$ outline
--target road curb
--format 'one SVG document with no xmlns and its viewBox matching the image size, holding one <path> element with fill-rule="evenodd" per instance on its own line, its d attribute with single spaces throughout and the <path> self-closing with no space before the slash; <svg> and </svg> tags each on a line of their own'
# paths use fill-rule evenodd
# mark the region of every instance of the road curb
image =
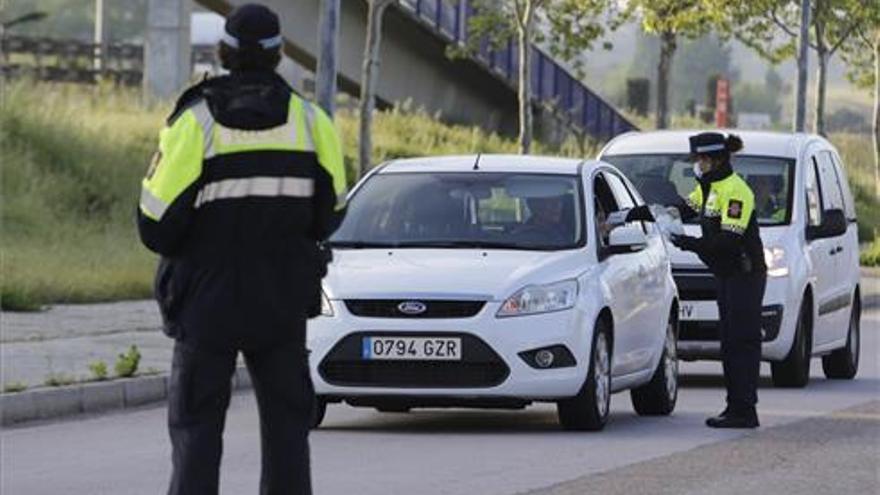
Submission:
<svg viewBox="0 0 880 495">
<path fill-rule="evenodd" d="M 44 387 L 13 393 L 0 393 L 0 425 L 7 426 L 38 420 L 54 419 L 86 413 L 92 413 L 131 408 L 166 401 L 168 394 L 169 373 L 100 382 L 93 382 L 60 387 Z M 245 367 L 238 367 L 233 377 L 231 385 L 234 390 L 251 389 L 250 377 Z"/>
</svg>

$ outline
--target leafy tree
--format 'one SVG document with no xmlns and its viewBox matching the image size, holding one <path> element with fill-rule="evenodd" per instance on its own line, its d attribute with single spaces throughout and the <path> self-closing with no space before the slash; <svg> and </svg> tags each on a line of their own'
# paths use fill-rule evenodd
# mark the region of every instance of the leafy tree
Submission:
<svg viewBox="0 0 880 495">
<path fill-rule="evenodd" d="M 680 46 L 672 63 L 669 86 L 670 90 L 669 105 L 670 111 L 682 112 L 688 109 L 691 100 L 698 104 L 707 101 L 707 81 L 714 75 L 721 75 L 735 82 L 739 76 L 738 70 L 733 66 L 730 47 L 717 35 L 710 33 L 698 38 L 684 41 Z M 659 41 L 657 37 L 640 35 L 636 42 L 636 51 L 627 73 L 629 77 L 646 77 L 656 84 L 657 77 L 656 70 L 659 60 Z"/>
<path fill-rule="evenodd" d="M 660 39 L 660 54 L 657 66 L 657 100 L 656 127 L 660 129 L 668 127 L 669 119 L 669 86 L 672 63 L 680 38 L 697 38 L 708 32 L 717 18 L 704 0 L 631 0 L 627 4 L 624 14 L 625 18 L 638 18 L 644 32 L 656 36 Z"/>
<path fill-rule="evenodd" d="M 853 83 L 862 88 L 873 89 L 874 97 L 874 104 L 872 124 L 872 132 L 874 147 L 874 159 L 875 163 L 874 172 L 875 192 L 880 197 L 880 6 L 869 13 L 870 17 L 869 21 L 850 39 L 849 43 L 844 44 L 841 53 L 842 57 L 847 63 L 848 72 L 847 76 Z"/>
<path fill-rule="evenodd" d="M 372 144 L 372 136 L 371 132 L 372 118 L 375 107 L 376 89 L 378 83 L 380 63 L 380 52 L 382 33 L 382 21 L 385 10 L 396 0 L 368 0 L 368 9 L 367 30 L 361 77 L 359 136 L 358 154 L 359 158 L 359 170 L 361 177 L 370 167 Z"/>
<path fill-rule="evenodd" d="M 779 62 L 793 56 L 798 35 L 800 1 L 790 0 L 710 0 L 725 17 L 725 27 L 762 56 L 773 62 Z M 825 135 L 825 110 L 828 63 L 833 56 L 860 33 L 870 31 L 872 23 L 876 24 L 880 3 L 862 0 L 812 0 L 811 5 L 809 46 L 816 52 L 818 61 L 815 108 L 815 132 Z"/>
<path fill-rule="evenodd" d="M 519 151 L 524 154 L 530 151 L 533 138 L 533 121 L 531 81 L 531 45 L 537 41 L 546 41 L 553 55 L 566 60 L 572 60 L 591 48 L 594 41 L 605 33 L 606 26 L 615 27 L 614 22 L 604 23 L 598 18 L 614 3 L 609 0 L 475 0 L 471 2 L 477 13 L 469 18 L 468 43 L 464 51 L 474 51 L 481 43 L 488 42 L 497 48 L 515 36 L 517 42 L 518 58 Z M 576 66 L 583 62 L 579 59 Z"/>
</svg>

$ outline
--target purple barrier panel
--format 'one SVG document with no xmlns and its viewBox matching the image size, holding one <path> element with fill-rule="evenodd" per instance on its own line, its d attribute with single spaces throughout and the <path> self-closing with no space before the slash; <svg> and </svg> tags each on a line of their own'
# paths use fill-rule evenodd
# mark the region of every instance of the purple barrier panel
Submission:
<svg viewBox="0 0 880 495">
<path fill-rule="evenodd" d="M 584 102 L 585 89 L 582 85 L 573 86 L 573 94 L 571 99 L 570 112 L 570 116 L 571 122 L 579 126 L 583 127 L 582 120 L 583 120 Z"/>
</svg>

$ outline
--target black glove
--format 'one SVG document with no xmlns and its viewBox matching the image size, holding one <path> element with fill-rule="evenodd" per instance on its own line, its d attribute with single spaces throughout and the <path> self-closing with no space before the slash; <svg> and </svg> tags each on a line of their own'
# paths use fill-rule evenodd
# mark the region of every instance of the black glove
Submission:
<svg viewBox="0 0 880 495">
<path fill-rule="evenodd" d="M 699 245 L 699 240 L 698 238 L 686 235 L 679 235 L 671 234 L 670 239 L 671 243 L 678 248 L 685 251 L 691 251 L 696 252 Z"/>
<path fill-rule="evenodd" d="M 639 221 L 645 221 L 654 222 L 655 220 L 648 206 L 646 205 L 641 205 L 633 208 L 629 209 L 627 215 L 625 219 L 626 222 Z"/>
</svg>

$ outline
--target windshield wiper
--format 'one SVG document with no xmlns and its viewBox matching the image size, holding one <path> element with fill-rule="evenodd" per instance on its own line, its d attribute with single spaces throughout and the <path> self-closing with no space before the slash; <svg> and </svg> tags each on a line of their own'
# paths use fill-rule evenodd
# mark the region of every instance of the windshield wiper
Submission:
<svg viewBox="0 0 880 495">
<path fill-rule="evenodd" d="M 531 249 L 531 247 L 503 242 L 493 241 L 467 240 L 429 240 L 425 241 L 416 241 L 400 243 L 395 247 L 402 248 L 437 248 L 472 249 Z"/>
</svg>

